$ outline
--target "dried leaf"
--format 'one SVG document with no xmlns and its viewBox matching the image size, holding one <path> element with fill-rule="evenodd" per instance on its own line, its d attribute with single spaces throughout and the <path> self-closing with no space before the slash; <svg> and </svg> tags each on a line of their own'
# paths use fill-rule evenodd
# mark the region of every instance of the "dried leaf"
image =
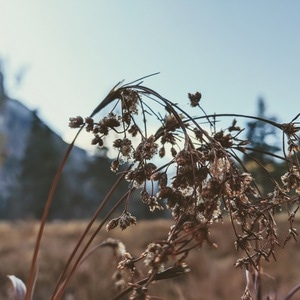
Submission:
<svg viewBox="0 0 300 300">
<path fill-rule="evenodd" d="M 0 291 L 0 295 L 1 299 L 10 300 L 24 300 L 25 298 L 26 291 L 26 287 L 23 281 L 15 276 L 13 275 L 8 275 L 6 276 L 1 276 Z"/>
</svg>

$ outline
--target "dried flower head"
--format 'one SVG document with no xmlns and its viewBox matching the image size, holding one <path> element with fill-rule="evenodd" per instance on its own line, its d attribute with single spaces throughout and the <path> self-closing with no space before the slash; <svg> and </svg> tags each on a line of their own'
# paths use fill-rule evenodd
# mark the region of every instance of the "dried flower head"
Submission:
<svg viewBox="0 0 300 300">
<path fill-rule="evenodd" d="M 190 105 L 193 107 L 194 107 L 198 106 L 202 96 L 201 93 L 197 92 L 194 94 L 188 93 L 188 97 L 190 101 Z"/>
<path fill-rule="evenodd" d="M 121 215 L 120 217 L 110 220 L 106 226 L 106 230 L 109 231 L 117 227 L 118 226 L 122 229 L 120 230 L 124 230 L 131 225 L 135 225 L 136 223 L 136 218 L 126 211 L 124 211 Z"/>
<path fill-rule="evenodd" d="M 211 240 L 210 233 L 213 223 L 229 218 L 236 238 L 235 247 L 246 257 L 239 258 L 236 265 L 248 270 L 250 266 L 259 269 L 261 259 L 266 260 L 275 256 L 275 250 L 280 244 L 277 235 L 276 224 L 273 217 L 276 212 L 283 209 L 288 213 L 289 231 L 284 243 L 297 238 L 297 230 L 293 224 L 299 207 L 300 182 L 299 165 L 299 127 L 295 121 L 285 124 L 278 124 L 272 120 L 264 120 L 283 132 L 287 138 L 282 155 L 273 156 L 285 162 L 287 169 L 281 177 L 282 183 L 278 182 L 265 165 L 252 155 L 256 152 L 265 155 L 273 155 L 265 151 L 248 148 L 249 141 L 239 137 L 242 131 L 235 118 L 227 129 L 217 129 L 218 114 L 208 115 L 200 108 L 201 93 L 187 94 L 194 114 L 198 108 L 201 116 L 193 117 L 177 104 L 168 100 L 140 83 L 135 84 L 116 86 L 96 109 L 96 113 L 115 101 L 112 110 L 97 123 L 91 117 L 84 120 L 80 117 L 70 119 L 71 128 L 84 127 L 93 134 L 92 144 L 100 146 L 109 141 L 117 153 L 111 164 L 111 170 L 118 173 L 129 182 L 129 192 L 119 201 L 125 205 L 123 213 L 117 218 L 111 219 L 106 226 L 107 231 L 119 227 L 123 230 L 136 222 L 136 218 L 130 214 L 129 209 L 133 190 L 140 189 L 140 200 L 153 212 L 164 208 L 164 203 L 170 212 L 174 222 L 165 240 L 150 243 L 145 251 L 137 258 L 125 254 L 120 262 L 118 271 L 128 270 L 132 273 L 136 272 L 138 262 L 144 260 L 148 278 L 138 281 L 132 279 L 132 283 L 125 288 L 131 294 L 129 299 L 145 299 L 149 297 L 147 286 L 153 281 L 163 279 L 184 273 L 184 260 L 192 249 L 201 247 L 205 241 L 214 248 L 216 244 Z M 266 194 L 260 186 L 257 177 L 257 173 L 266 175 L 273 185 L 273 190 Z M 159 105 L 168 112 L 164 117 L 152 107 L 152 102 Z M 118 286 L 123 286 L 124 282 L 122 273 L 116 273 Z M 128 169 L 121 170 L 120 165 L 125 161 L 130 163 Z M 244 299 L 252 299 L 247 288 L 244 294 Z M 156 118 L 159 124 L 156 128 L 151 118 Z M 202 119 L 209 125 L 202 128 Z M 173 266 L 167 266 L 172 260 L 176 260 Z"/>
<path fill-rule="evenodd" d="M 69 121 L 69 127 L 72 128 L 77 128 L 81 127 L 84 123 L 83 118 L 79 116 L 75 117 L 77 118 L 70 117 L 69 119 L 70 123 Z"/>
</svg>

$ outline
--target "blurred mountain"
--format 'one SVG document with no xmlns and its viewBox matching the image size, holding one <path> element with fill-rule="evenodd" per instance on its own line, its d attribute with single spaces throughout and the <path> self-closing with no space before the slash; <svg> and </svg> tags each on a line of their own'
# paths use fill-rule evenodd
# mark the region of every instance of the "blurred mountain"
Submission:
<svg viewBox="0 0 300 300">
<path fill-rule="evenodd" d="M 55 175 L 67 149 L 68 145 L 39 118 L 36 111 L 31 111 L 19 101 L 9 98 L 6 94 L 3 82 L 3 75 L 0 69 L 0 219 L 40 218 Z M 91 156 L 82 149 L 74 147 L 64 169 L 54 196 L 49 215 L 49 219 L 62 219 L 85 218 L 91 217 L 118 177 L 110 170 L 111 161 L 106 157 L 106 151 L 100 151 L 99 155 Z M 131 212 L 139 218 L 163 217 L 165 213 L 151 214 L 148 207 L 142 203 L 136 203 L 139 198 L 134 196 L 131 200 Z M 103 213 L 107 212 L 124 193 L 127 189 L 128 183 L 124 182 L 114 193 Z"/>
<path fill-rule="evenodd" d="M 20 163 L 23 159 L 26 147 L 26 142 L 31 129 L 31 114 L 29 110 L 25 108 L 22 104 L 16 101 L 6 98 L 4 94 L 2 94 L 0 106 L 0 151 L 1 155 L 0 162 L 0 206 L 1 212 L 5 207 L 11 191 L 14 187 L 14 184 L 20 172 Z"/>
<path fill-rule="evenodd" d="M 3 75 L 0 70 L 0 218 L 36 218 L 41 216 L 52 182 L 61 161 L 68 146 L 61 138 L 39 119 L 36 112 L 30 110 L 19 101 L 11 99 L 6 95 L 3 82 Z M 110 161 L 105 157 L 92 157 L 79 147 L 74 147 L 61 177 L 50 213 L 50 218 L 82 218 L 90 216 L 102 200 L 101 196 L 105 194 L 116 179 L 116 175 L 107 171 L 110 167 Z M 99 180 L 103 175 L 105 180 Z"/>
</svg>

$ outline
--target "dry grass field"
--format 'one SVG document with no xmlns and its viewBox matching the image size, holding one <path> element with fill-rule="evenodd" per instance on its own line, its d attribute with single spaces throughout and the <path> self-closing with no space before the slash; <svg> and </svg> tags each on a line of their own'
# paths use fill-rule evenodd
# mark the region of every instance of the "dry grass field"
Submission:
<svg viewBox="0 0 300 300">
<path fill-rule="evenodd" d="M 173 279 L 157 282 L 151 285 L 151 294 L 154 299 L 204 300 L 211 299 L 215 300 L 240 299 L 245 286 L 245 274 L 243 270 L 234 268 L 235 261 L 238 256 L 234 249 L 232 232 L 229 224 L 224 223 L 214 227 L 211 238 L 217 243 L 218 248 L 214 249 L 205 244 L 201 249 L 193 251 L 186 261 L 191 268 L 191 272 Z M 85 225 L 84 221 L 74 221 L 70 222 L 54 222 L 47 225 L 40 254 L 38 279 L 36 284 L 34 300 L 42 300 L 49 299 L 59 274 Z M 114 293 L 112 277 L 116 265 L 110 248 L 98 248 L 80 267 L 71 281 L 64 299 L 68 300 L 73 299 L 79 300 L 112 299 Z M 12 223 L 0 223 L 0 270 L 2 274 L 13 274 L 26 281 L 28 273 L 38 227 L 38 223 L 20 221 Z M 277 254 L 277 262 L 273 261 L 262 266 L 265 273 L 263 280 L 264 295 L 269 295 L 271 299 L 275 299 L 275 292 L 279 300 L 294 286 L 300 283 L 300 251 L 299 243 L 291 241 L 284 250 L 279 248 Z M 120 239 L 126 246 L 127 251 L 136 257 L 144 250 L 147 244 L 158 239 L 164 239 L 168 233 L 169 221 L 162 220 L 142 221 L 124 231 L 114 230 L 108 233 L 103 231 L 97 238 L 95 243 L 99 243 L 108 237 Z M 288 229 L 284 224 L 279 233 L 280 240 L 284 240 L 284 235 Z M 299 294 L 292 299 L 300 299 Z M 298 219 L 296 224 L 298 228 L 300 223 Z"/>
</svg>

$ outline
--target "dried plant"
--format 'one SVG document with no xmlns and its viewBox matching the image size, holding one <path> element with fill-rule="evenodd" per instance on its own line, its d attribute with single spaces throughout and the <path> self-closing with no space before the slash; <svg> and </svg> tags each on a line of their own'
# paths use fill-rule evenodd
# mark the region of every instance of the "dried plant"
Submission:
<svg viewBox="0 0 300 300">
<path fill-rule="evenodd" d="M 26 288 L 25 285 L 22 280 L 13 275 L 9 275 L 3 276 L 5 275 L 0 274 L 0 299 L 5 300 L 23 300 L 26 292 Z"/>
<path fill-rule="evenodd" d="M 187 94 L 194 114 L 198 109 L 198 115 L 194 117 L 174 103 L 142 84 L 143 78 L 128 84 L 117 84 L 96 108 L 88 118 L 80 117 L 70 118 L 70 127 L 80 129 L 69 148 L 55 179 L 47 201 L 37 240 L 29 279 L 27 285 L 26 299 L 29 300 L 33 292 L 33 285 L 37 266 L 38 254 L 44 228 L 54 192 L 65 162 L 79 133 L 84 129 L 91 134 L 91 143 L 99 147 L 114 148 L 116 154 L 111 164 L 111 170 L 118 176 L 115 184 L 103 200 L 85 229 L 58 280 L 52 298 L 60 300 L 71 277 L 84 259 L 91 253 L 90 246 L 100 230 L 105 227 L 109 231 L 119 226 L 122 230 L 137 223 L 137 218 L 130 213 L 130 206 L 134 191 L 139 191 L 140 201 L 152 211 L 165 209 L 171 212 L 173 223 L 164 240 L 151 242 L 140 256 L 134 257 L 125 250 L 125 246 L 120 241 L 112 240 L 105 241 L 98 247 L 109 246 L 114 250 L 117 268 L 113 279 L 118 290 L 114 299 L 120 299 L 126 294 L 131 299 L 151 299 L 147 289 L 151 282 L 185 274 L 189 269 L 185 261 L 191 250 L 202 246 L 205 242 L 214 247 L 218 247 L 210 236 L 212 224 L 226 218 L 230 220 L 236 238 L 235 247 L 242 255 L 234 266 L 245 268 L 248 279 L 243 299 L 262 299 L 259 283 L 261 260 L 275 259 L 276 247 L 281 246 L 277 233 L 276 222 L 274 216 L 278 208 L 284 208 L 290 227 L 283 245 L 292 239 L 297 240 L 297 231 L 293 225 L 300 202 L 299 135 L 298 116 L 289 123 L 280 124 L 270 120 L 235 114 L 221 114 L 207 115 L 200 105 L 201 93 Z M 237 118 L 251 118 L 268 123 L 282 132 L 282 156 L 269 153 L 286 164 L 286 171 L 282 176 L 282 183 L 272 178 L 274 190 L 266 195 L 261 192 L 251 173 L 243 163 L 240 155 L 246 155 L 250 149 L 249 142 L 241 137 L 243 129 L 237 125 Z M 128 191 L 114 204 L 110 212 L 105 216 L 101 216 L 101 222 L 96 229 L 92 227 L 105 205 L 111 200 L 111 196 L 123 180 L 128 181 Z M 217 119 L 227 117 L 235 118 L 227 129 L 216 130 Z M 121 205 L 124 211 L 118 217 L 112 216 Z M 249 287 L 252 277 L 256 284 L 254 290 Z M 91 238 L 87 238 L 87 232 L 92 232 Z M 165 111 L 165 116 L 158 112 Z M 256 161 L 260 168 L 264 167 Z"/>
</svg>

